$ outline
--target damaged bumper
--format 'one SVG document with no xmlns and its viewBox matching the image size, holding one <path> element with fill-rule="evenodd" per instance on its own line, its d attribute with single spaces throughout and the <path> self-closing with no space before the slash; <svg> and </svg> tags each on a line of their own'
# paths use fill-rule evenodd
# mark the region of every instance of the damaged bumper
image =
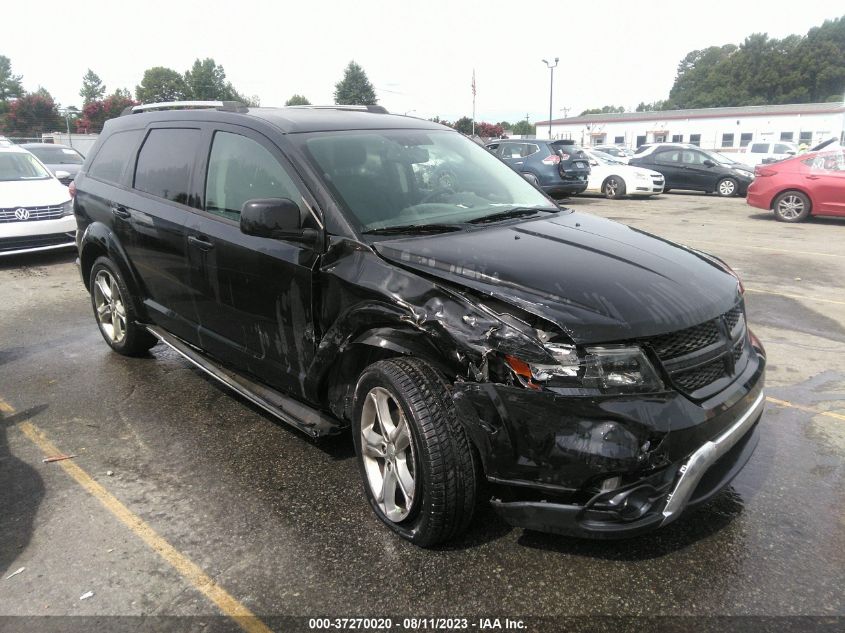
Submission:
<svg viewBox="0 0 845 633">
<path fill-rule="evenodd" d="M 758 425 L 764 406 L 763 378 L 765 361 L 760 355 L 725 393 L 700 404 L 674 393 L 636 398 L 576 398 L 491 384 L 456 384 L 455 401 L 462 419 L 481 455 L 487 477 L 497 490 L 491 505 L 510 525 L 546 532 L 593 538 L 618 538 L 634 536 L 674 521 L 686 508 L 706 501 L 725 487 L 746 464 L 758 443 Z"/>
</svg>

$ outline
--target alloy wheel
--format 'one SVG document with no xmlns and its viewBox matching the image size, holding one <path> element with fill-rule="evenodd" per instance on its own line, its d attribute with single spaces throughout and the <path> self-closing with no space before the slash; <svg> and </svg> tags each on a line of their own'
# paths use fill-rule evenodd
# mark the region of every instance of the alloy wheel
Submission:
<svg viewBox="0 0 845 633">
<path fill-rule="evenodd" d="M 119 343 L 126 337 L 126 313 L 124 303 L 116 280 L 112 274 L 105 270 L 100 270 L 95 277 L 94 286 L 94 300 L 96 315 L 99 325 L 110 341 L 114 343 Z"/>
<path fill-rule="evenodd" d="M 788 220 L 796 219 L 804 212 L 804 202 L 798 195 L 786 195 L 778 203 L 777 209 L 780 216 Z"/>
<path fill-rule="evenodd" d="M 395 398 L 388 390 L 381 387 L 374 387 L 367 395 L 361 412 L 361 453 L 365 468 L 367 481 L 374 499 L 385 516 L 391 521 L 397 523 L 407 518 L 411 511 L 416 493 L 416 469 L 414 443 L 407 419 Z"/>
<path fill-rule="evenodd" d="M 607 182 L 605 186 L 605 192 L 607 196 L 612 198 L 616 197 L 619 187 L 619 182 L 614 178 L 610 178 Z"/>
<path fill-rule="evenodd" d="M 719 183 L 719 193 L 724 196 L 729 196 L 733 195 L 736 189 L 736 184 L 731 180 L 724 180 Z"/>
</svg>

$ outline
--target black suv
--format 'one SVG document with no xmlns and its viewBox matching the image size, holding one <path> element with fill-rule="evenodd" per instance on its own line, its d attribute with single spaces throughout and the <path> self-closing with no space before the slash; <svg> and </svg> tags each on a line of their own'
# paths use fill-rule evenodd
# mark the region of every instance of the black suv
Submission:
<svg viewBox="0 0 845 633">
<path fill-rule="evenodd" d="M 367 498 L 377 516 L 402 537 L 424 546 L 454 537 L 468 526 L 481 491 L 510 524 L 565 534 L 605 538 L 632 535 L 673 521 L 686 506 L 704 501 L 727 484 L 754 451 L 763 404 L 764 349 L 746 327 L 742 285 L 727 266 L 715 258 L 607 220 L 561 208 L 479 145 L 442 125 L 363 108 L 249 108 L 225 102 L 209 108 L 134 109 L 108 123 L 75 182 L 80 268 L 102 336 L 117 353 L 140 355 L 160 341 L 249 400 L 313 438 L 351 430 Z"/>
<path fill-rule="evenodd" d="M 546 141 L 533 139 L 527 140 L 500 140 L 488 143 L 485 147 L 534 185 L 550 195 L 557 196 L 581 193 L 586 189 L 590 173 L 589 158 L 582 149 L 569 140 Z"/>
</svg>

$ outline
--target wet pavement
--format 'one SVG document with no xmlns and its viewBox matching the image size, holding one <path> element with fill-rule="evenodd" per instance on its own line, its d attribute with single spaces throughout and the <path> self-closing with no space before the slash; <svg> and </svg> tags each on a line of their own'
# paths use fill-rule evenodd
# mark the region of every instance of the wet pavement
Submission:
<svg viewBox="0 0 845 633">
<path fill-rule="evenodd" d="M 4 401 L 0 440 L 0 615 L 189 616 L 196 631 L 227 627 L 219 604 L 210 599 L 207 585 L 172 564 L 58 463 L 42 464 L 43 451 L 27 433 L 40 432 L 121 505 L 205 573 L 236 602 L 276 630 L 307 629 L 307 620 L 277 623 L 275 616 L 332 617 L 472 616 L 471 629 L 479 617 L 584 616 L 845 616 L 845 527 L 843 465 L 845 441 L 845 220 L 819 220 L 796 226 L 781 224 L 737 199 L 671 193 L 652 200 L 611 201 L 576 197 L 570 205 L 717 254 L 744 278 L 749 322 L 769 354 L 768 403 L 759 447 L 746 468 L 721 495 L 659 532 L 624 542 L 591 542 L 511 529 L 483 506 L 465 538 L 438 550 L 421 550 L 395 537 L 376 521 L 365 501 L 349 437 L 314 443 L 217 385 L 160 344 L 148 358 L 130 359 L 111 353 L 96 330 L 89 301 L 69 253 L 0 259 L 0 398 Z M 33 620 L 0 620 L 0 629 Z"/>
</svg>

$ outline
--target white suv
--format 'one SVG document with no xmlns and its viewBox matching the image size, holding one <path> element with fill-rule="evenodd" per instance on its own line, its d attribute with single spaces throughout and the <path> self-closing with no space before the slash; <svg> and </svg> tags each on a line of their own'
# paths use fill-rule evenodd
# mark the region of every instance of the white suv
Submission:
<svg viewBox="0 0 845 633">
<path fill-rule="evenodd" d="M 68 175 L 61 172 L 54 176 L 34 155 L 4 139 L 0 139 L 0 256 L 75 246 L 76 223 L 73 213 L 69 188 L 60 182 L 57 176 Z"/>
<path fill-rule="evenodd" d="M 753 166 L 764 163 L 776 162 L 797 154 L 799 150 L 798 146 L 790 142 L 781 141 L 779 142 L 752 142 L 741 151 L 742 159 L 740 162 Z"/>
</svg>

